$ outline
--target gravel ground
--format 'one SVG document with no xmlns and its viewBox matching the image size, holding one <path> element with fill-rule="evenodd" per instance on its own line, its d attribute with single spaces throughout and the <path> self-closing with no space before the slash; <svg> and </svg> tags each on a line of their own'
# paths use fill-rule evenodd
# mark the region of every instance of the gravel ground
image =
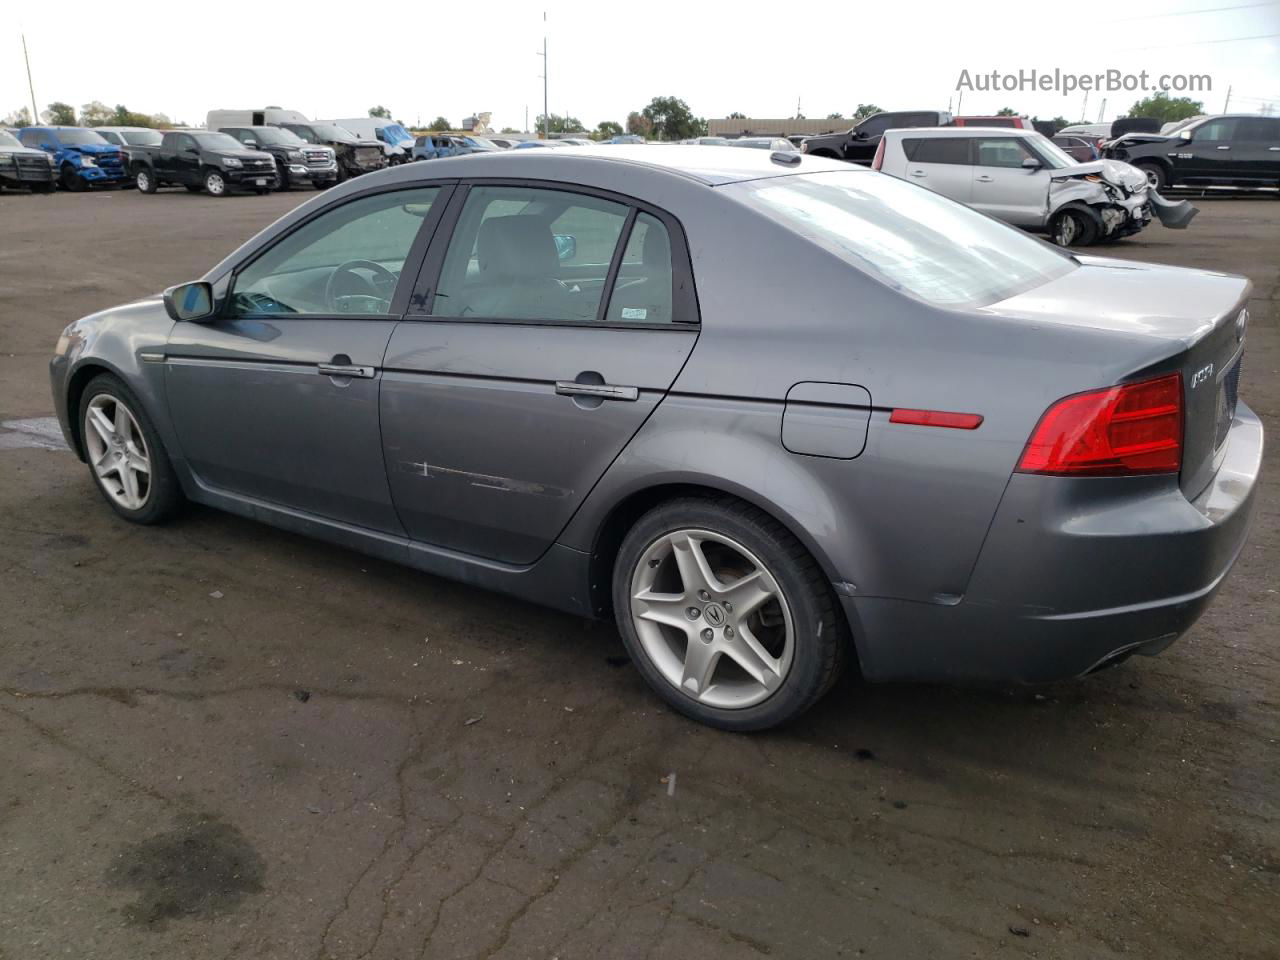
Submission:
<svg viewBox="0 0 1280 960">
<path fill-rule="evenodd" d="M 703 729 L 661 708 L 625 659 L 614 631 L 202 509 L 166 529 L 135 529 L 115 519 L 93 490 L 86 469 L 42 431 L 52 411 L 45 362 L 59 330 L 73 318 L 196 276 L 245 238 L 311 193 L 218 199 L 172 192 L 0 197 L 0 865 L 0 959 L 23 958 L 574 958 L 859 957 L 1280 957 L 1280 775 L 1277 445 L 1271 445 L 1254 535 L 1216 603 L 1192 631 L 1158 659 L 1138 658 L 1085 680 L 1028 691 L 841 683 L 814 712 L 785 730 L 744 738 Z M 1242 395 L 1275 432 L 1280 425 L 1280 201 L 1210 199 L 1187 232 L 1152 229 L 1103 253 L 1243 273 L 1256 283 Z"/>
</svg>

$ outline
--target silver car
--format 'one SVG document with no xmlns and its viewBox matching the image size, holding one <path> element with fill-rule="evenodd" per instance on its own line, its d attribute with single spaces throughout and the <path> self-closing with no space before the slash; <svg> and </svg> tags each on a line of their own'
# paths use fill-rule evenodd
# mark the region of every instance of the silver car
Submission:
<svg viewBox="0 0 1280 960">
<path fill-rule="evenodd" d="M 1024 129 L 963 127 L 888 130 L 872 168 L 910 181 L 1026 230 L 1049 233 L 1060 246 L 1082 246 L 1136 234 L 1147 226 L 1155 214 L 1169 227 L 1186 227 L 1196 210 L 1185 201 L 1170 203 L 1154 193 L 1142 171 L 1121 162 L 1101 159 L 1080 164 L 1042 134 Z"/>
<path fill-rule="evenodd" d="M 770 727 L 806 710 L 854 660 L 869 679 L 1040 681 L 1075 676 L 1167 646 L 1203 612 L 1242 548 L 1251 522 L 1263 443 L 1260 421 L 1236 396 L 1251 285 L 1240 276 L 1071 256 L 951 200 L 866 169 L 820 158 L 698 146 L 620 147 L 606 151 L 562 149 L 492 153 L 396 167 L 343 184 L 301 205 L 190 283 L 79 319 L 63 330 L 50 365 L 61 426 L 107 504 L 123 519 L 147 525 L 172 518 L 190 500 L 588 617 L 614 617 L 637 670 L 670 705 L 704 722 L 736 731 Z"/>
</svg>

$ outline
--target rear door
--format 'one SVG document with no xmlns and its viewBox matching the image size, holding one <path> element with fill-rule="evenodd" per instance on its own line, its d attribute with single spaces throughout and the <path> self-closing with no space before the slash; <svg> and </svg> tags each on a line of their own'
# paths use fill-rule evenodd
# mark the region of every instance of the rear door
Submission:
<svg viewBox="0 0 1280 960">
<path fill-rule="evenodd" d="M 381 396 L 381 421 L 388 474 L 395 505 L 412 539 L 512 565 L 533 563 L 553 542 L 584 498 L 664 396 L 697 341 L 698 317 L 685 241 L 676 221 L 664 212 L 609 195 L 576 188 L 489 181 L 458 191 L 427 259 L 411 311 L 393 333 L 385 360 Z"/>
<path fill-rule="evenodd" d="M 1280 118 L 1266 117 L 1238 118 L 1232 148 L 1240 175 L 1255 183 L 1276 186 L 1280 180 Z"/>
<path fill-rule="evenodd" d="M 973 189 L 971 205 L 976 209 L 1012 224 L 1032 228 L 1042 227 L 1047 207 L 1050 172 L 1042 167 L 1031 169 L 1022 166 L 1027 158 L 1038 160 L 1020 137 L 978 137 L 973 142 Z"/>
<path fill-rule="evenodd" d="M 384 533 L 403 534 L 391 502 L 381 450 L 378 398 L 382 359 L 391 333 L 401 315 L 450 186 L 444 184 L 368 192 L 325 209 L 261 251 L 231 278 L 229 295 L 212 323 L 176 323 L 165 351 L 167 398 L 182 452 L 201 483 L 215 489 L 297 509 L 314 515 Z"/>
<path fill-rule="evenodd" d="M 918 137 L 902 139 L 902 147 L 907 159 L 906 179 L 962 203 L 970 204 L 973 192 L 973 174 L 971 156 L 971 137 Z"/>
</svg>

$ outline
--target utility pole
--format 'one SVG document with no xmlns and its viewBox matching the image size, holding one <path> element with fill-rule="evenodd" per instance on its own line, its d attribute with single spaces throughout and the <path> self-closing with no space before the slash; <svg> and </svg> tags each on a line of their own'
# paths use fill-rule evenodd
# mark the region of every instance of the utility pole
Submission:
<svg viewBox="0 0 1280 960">
<path fill-rule="evenodd" d="M 1099 112 L 1098 119 L 1098 123 L 1103 123 L 1104 121 L 1105 114 L 1107 102 L 1107 98 L 1104 98 Z"/>
<path fill-rule="evenodd" d="M 1088 90 L 1086 90 L 1084 96 L 1081 114 L 1081 122 L 1083 123 L 1087 122 L 1087 112 L 1088 94 Z"/>
<path fill-rule="evenodd" d="M 543 58 L 544 64 L 542 78 L 544 81 L 544 103 L 543 126 L 543 139 L 549 139 L 549 117 L 548 76 L 549 72 L 547 54 L 546 13 L 545 10 L 543 14 L 544 26 L 544 39 L 543 50 L 539 55 Z"/>
<path fill-rule="evenodd" d="M 36 102 L 32 80 L 29 58 L 25 37 L 25 33 L 21 34 L 24 53 L 24 61 L 25 61 L 32 107 L 32 124 L 35 125 L 41 122 Z"/>
<path fill-rule="evenodd" d="M 1223 110 L 1223 114 L 1229 112 L 1229 106 L 1231 97 L 1232 87 L 1233 86 L 1229 85 Z"/>
</svg>

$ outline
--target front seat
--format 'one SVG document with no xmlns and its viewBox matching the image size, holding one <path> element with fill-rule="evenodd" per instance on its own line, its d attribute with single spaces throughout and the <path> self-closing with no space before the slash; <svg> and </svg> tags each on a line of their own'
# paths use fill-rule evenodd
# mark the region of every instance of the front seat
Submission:
<svg viewBox="0 0 1280 960">
<path fill-rule="evenodd" d="M 490 218 L 481 224 L 476 245 L 479 275 L 475 284 L 478 288 L 469 298 L 464 313 L 475 316 L 517 319 L 594 319 L 594 306 L 564 286 L 559 279 L 559 258 L 552 231 L 543 220 L 528 214 Z M 578 315 L 588 309 L 592 315 Z"/>
</svg>

